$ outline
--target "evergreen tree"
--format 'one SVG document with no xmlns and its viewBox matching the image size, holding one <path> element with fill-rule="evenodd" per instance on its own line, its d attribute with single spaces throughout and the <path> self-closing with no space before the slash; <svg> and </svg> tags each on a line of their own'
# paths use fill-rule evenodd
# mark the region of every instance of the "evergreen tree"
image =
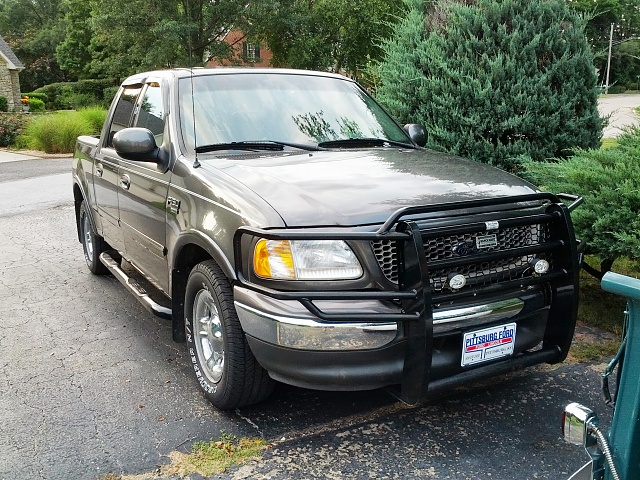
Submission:
<svg viewBox="0 0 640 480">
<path fill-rule="evenodd" d="M 616 259 L 623 256 L 640 261 L 640 172 L 640 127 L 631 127 L 620 136 L 615 147 L 606 149 L 586 150 L 578 150 L 571 158 L 554 162 L 525 162 L 524 175 L 547 190 L 555 192 L 567 191 L 583 196 L 585 203 L 572 213 L 572 217 L 577 236 L 586 242 L 587 252 L 598 256 L 601 260 L 600 272 L 585 264 L 584 269 L 599 278 L 610 269 Z"/>
<path fill-rule="evenodd" d="M 422 122 L 429 133 L 429 146 L 512 170 L 519 159 L 525 156 L 538 160 L 567 156 L 573 147 L 592 148 L 598 147 L 602 124 L 597 109 L 596 79 L 591 51 L 584 34 L 585 21 L 560 0 L 438 0 L 432 3 L 416 0 L 405 0 L 408 10 L 407 17 L 397 25 L 394 37 L 384 45 L 386 56 L 379 66 L 381 84 L 377 97 L 403 122 Z"/>
</svg>

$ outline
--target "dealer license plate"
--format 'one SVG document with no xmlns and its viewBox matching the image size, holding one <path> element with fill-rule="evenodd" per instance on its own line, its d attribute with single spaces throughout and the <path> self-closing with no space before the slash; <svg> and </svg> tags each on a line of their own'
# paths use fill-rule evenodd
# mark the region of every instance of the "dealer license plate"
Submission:
<svg viewBox="0 0 640 480">
<path fill-rule="evenodd" d="M 469 332 L 464 334 L 463 339 L 461 366 L 467 366 L 512 355 L 514 350 L 516 331 L 516 323 L 508 324 Z"/>
</svg>

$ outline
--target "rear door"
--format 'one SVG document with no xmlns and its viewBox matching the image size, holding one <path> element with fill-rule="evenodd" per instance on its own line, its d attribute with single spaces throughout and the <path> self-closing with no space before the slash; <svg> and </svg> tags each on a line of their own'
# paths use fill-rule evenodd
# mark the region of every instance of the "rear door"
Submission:
<svg viewBox="0 0 640 480">
<path fill-rule="evenodd" d="M 119 209 L 127 259 L 131 262 L 159 287 L 166 292 L 168 288 L 168 266 L 166 254 L 166 209 L 170 172 L 154 163 L 120 160 L 120 172 Z M 157 146 L 162 147 L 167 141 L 165 133 L 165 122 L 168 100 L 166 87 L 160 79 L 156 80 L 149 78 L 144 85 L 135 110 L 132 126 L 150 129 L 155 138 Z"/>
</svg>

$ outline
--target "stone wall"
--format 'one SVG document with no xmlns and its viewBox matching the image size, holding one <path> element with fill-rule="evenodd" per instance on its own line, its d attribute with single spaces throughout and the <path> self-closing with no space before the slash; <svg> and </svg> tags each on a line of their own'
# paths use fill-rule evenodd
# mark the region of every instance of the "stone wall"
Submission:
<svg viewBox="0 0 640 480">
<path fill-rule="evenodd" d="M 9 70 L 6 61 L 2 58 L 0 58 L 0 95 L 1 95 L 7 98 L 9 111 L 17 110 L 21 110 L 20 97 L 20 90 L 18 72 L 17 70 Z"/>
<path fill-rule="evenodd" d="M 19 77 L 19 70 L 10 70 L 10 74 L 12 82 L 12 86 L 13 100 L 17 108 L 15 109 L 20 109 L 21 105 L 20 101 L 21 93 Z"/>
</svg>

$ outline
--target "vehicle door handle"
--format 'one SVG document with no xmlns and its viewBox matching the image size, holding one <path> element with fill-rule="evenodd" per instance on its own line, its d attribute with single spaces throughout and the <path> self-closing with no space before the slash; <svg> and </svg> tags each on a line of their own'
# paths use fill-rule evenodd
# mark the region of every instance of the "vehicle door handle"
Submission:
<svg viewBox="0 0 640 480">
<path fill-rule="evenodd" d="M 97 177 L 102 177 L 103 173 L 103 166 L 101 163 L 97 163 L 95 166 L 95 173 Z"/>
<path fill-rule="evenodd" d="M 123 189 L 128 190 L 130 186 L 131 181 L 129 176 L 126 174 L 125 174 L 121 176 L 120 181 L 120 185 Z"/>
</svg>

